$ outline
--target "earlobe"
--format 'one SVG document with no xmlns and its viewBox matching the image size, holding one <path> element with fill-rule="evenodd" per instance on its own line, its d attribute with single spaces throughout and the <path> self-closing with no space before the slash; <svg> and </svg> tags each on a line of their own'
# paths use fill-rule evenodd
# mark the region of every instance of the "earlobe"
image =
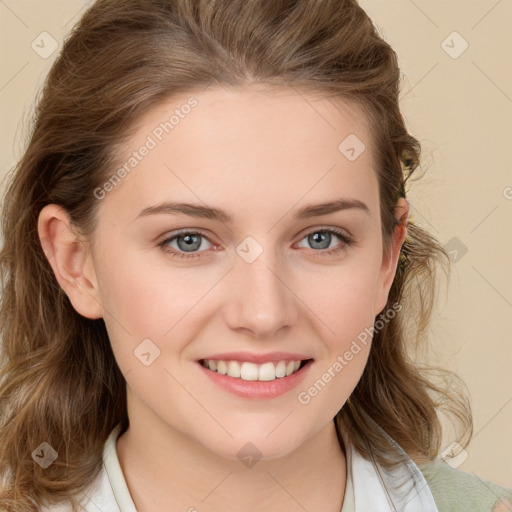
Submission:
<svg viewBox="0 0 512 512">
<path fill-rule="evenodd" d="M 407 226 L 410 210 L 410 206 L 408 202 L 405 198 L 400 198 L 396 208 L 395 216 L 398 222 L 393 233 L 389 251 L 383 257 L 382 263 L 379 276 L 379 286 L 377 291 L 375 316 L 379 314 L 385 307 L 388 300 L 389 293 L 395 277 L 401 248 L 407 236 Z"/>
<path fill-rule="evenodd" d="M 76 311 L 86 318 L 95 319 L 103 317 L 103 310 L 101 304 L 96 276 L 87 241 L 82 239 L 73 229 L 69 215 L 66 210 L 55 204 L 51 204 L 44 207 L 39 214 L 38 223 L 38 234 L 42 248 L 60 286 L 67 295 Z"/>
</svg>

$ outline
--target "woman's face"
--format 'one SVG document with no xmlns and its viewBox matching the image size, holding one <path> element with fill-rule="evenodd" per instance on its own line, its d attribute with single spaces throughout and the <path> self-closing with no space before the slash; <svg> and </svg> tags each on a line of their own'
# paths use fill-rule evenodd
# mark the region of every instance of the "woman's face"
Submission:
<svg viewBox="0 0 512 512">
<path fill-rule="evenodd" d="M 383 257 L 378 187 L 369 132 L 361 113 L 290 89 L 270 92 L 252 87 L 231 89 L 215 88 L 175 97 L 147 113 L 122 151 L 111 179 L 94 192 L 99 201 L 99 223 L 92 242 L 90 273 L 117 362 L 127 381 L 130 422 L 150 429 L 164 426 L 222 456 L 233 458 L 250 441 L 264 458 L 285 456 L 327 425 L 345 403 L 363 373 L 371 343 L 368 334 L 376 315 L 383 311 L 396 266 L 397 251 L 403 239 L 396 239 L 393 257 Z M 293 360 L 310 362 L 291 376 L 281 376 L 297 366 Z M 228 376 L 202 366 L 205 359 L 214 360 L 211 367 L 230 372 Z"/>
</svg>

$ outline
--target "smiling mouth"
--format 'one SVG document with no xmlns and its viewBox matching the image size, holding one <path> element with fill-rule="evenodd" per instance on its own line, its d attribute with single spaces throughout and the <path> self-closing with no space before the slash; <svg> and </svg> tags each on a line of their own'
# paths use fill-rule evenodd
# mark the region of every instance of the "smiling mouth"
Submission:
<svg viewBox="0 0 512 512">
<path fill-rule="evenodd" d="M 291 360 L 287 361 L 283 360 L 276 362 L 268 362 L 260 364 L 230 360 L 222 360 L 200 359 L 200 364 L 211 371 L 237 379 L 249 381 L 271 381 L 284 378 L 296 373 L 300 370 L 313 359 L 299 360 Z"/>
</svg>

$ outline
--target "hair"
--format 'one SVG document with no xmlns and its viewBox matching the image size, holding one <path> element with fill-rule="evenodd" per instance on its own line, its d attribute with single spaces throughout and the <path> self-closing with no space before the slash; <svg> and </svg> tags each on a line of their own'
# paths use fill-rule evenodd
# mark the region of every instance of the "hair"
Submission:
<svg viewBox="0 0 512 512">
<path fill-rule="evenodd" d="M 92 192 L 109 178 L 117 162 L 116 150 L 130 135 L 145 112 L 178 93 L 198 90 L 215 83 L 233 87 L 258 84 L 307 90 L 359 106 L 369 122 L 379 187 L 383 245 L 386 251 L 398 222 L 394 216 L 398 199 L 406 196 L 406 183 L 420 164 L 421 143 L 408 133 L 399 107 L 400 75 L 397 56 L 355 0 L 98 0 L 87 9 L 65 40 L 38 96 L 24 153 L 12 170 L 5 197 L 1 227 L 4 241 L 0 256 L 0 271 L 3 287 L 0 308 L 1 363 L 0 372 L 0 475 L 4 475 L 2 505 L 9 512 L 37 510 L 36 505 L 71 500 L 76 511 L 73 495 L 89 486 L 101 470 L 103 446 L 115 424 L 128 428 L 125 380 L 115 361 L 103 319 L 89 319 L 78 314 L 57 282 L 37 232 L 38 215 L 45 205 L 55 203 L 66 209 L 75 228 L 87 236 L 95 231 L 98 200 Z M 450 259 L 442 247 L 429 233 L 411 221 L 385 311 L 400 303 L 401 309 L 374 333 L 369 358 L 357 386 L 334 420 L 338 434 L 342 427 L 358 451 L 388 467 L 393 467 L 391 436 L 416 463 L 433 461 L 439 454 L 442 435 L 440 412 L 448 414 L 461 424 L 459 443 L 466 447 L 473 430 L 469 400 L 454 384 L 462 382 L 450 372 L 431 367 L 414 355 L 420 347 L 428 345 L 428 328 L 436 297 L 438 268 L 449 274 Z M 42 469 L 30 455 L 45 440 L 60 454 L 48 468 Z"/>
</svg>

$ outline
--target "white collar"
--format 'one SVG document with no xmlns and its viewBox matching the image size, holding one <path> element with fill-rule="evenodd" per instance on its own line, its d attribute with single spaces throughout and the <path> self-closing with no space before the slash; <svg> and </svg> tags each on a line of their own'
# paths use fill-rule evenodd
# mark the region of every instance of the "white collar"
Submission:
<svg viewBox="0 0 512 512">
<path fill-rule="evenodd" d="M 348 440 L 346 432 L 341 432 L 345 447 L 348 471 L 346 497 L 349 503 L 353 499 L 353 509 L 349 508 L 345 511 L 345 501 L 341 512 L 364 512 L 368 511 L 377 512 L 439 512 L 427 482 L 417 465 L 413 462 L 397 444 L 393 442 L 402 457 L 402 461 L 391 470 L 387 470 L 375 461 L 370 461 L 363 457 Z"/>
<path fill-rule="evenodd" d="M 347 487 L 341 512 L 439 512 L 427 483 L 417 465 L 395 444 L 403 456 L 403 461 L 391 470 L 386 470 L 376 462 L 367 461 L 349 442 L 345 432 L 342 432 L 347 462 Z M 105 512 L 137 512 L 121 469 L 116 449 L 116 443 L 120 428 L 119 423 L 112 431 L 104 445 L 103 460 L 104 464 L 97 479 L 86 494 L 87 501 L 81 505 L 86 512 L 97 512 L 98 508 Z M 53 512 L 59 512 L 58 508 L 43 509 Z"/>
</svg>

